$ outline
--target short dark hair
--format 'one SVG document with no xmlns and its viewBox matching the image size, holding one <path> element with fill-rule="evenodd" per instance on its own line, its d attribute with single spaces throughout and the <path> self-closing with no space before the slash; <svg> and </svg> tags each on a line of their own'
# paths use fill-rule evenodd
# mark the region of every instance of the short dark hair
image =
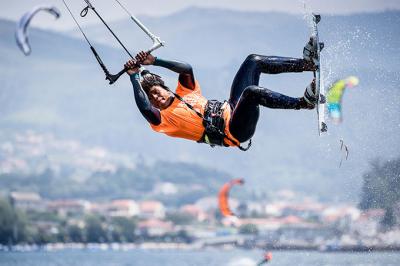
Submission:
<svg viewBox="0 0 400 266">
<path fill-rule="evenodd" d="M 161 78 L 161 77 L 155 74 L 148 72 L 146 72 L 142 77 L 141 85 L 144 91 L 147 93 L 150 91 L 151 87 L 156 86 L 158 86 L 157 85 L 162 87 L 166 90 L 167 86 L 165 86 L 164 82 Z"/>
</svg>

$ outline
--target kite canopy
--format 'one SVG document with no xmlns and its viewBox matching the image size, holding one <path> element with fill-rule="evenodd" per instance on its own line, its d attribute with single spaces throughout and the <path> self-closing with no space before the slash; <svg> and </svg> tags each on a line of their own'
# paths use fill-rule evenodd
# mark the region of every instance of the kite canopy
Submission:
<svg viewBox="0 0 400 266">
<path fill-rule="evenodd" d="M 345 79 L 339 80 L 334 83 L 329 90 L 327 94 L 328 109 L 331 120 L 336 123 L 340 123 L 342 120 L 342 101 L 345 89 L 348 88 L 352 88 L 358 85 L 360 80 L 356 77 L 354 76 L 350 76 Z"/>
<path fill-rule="evenodd" d="M 31 49 L 29 43 L 27 30 L 31 20 L 37 13 L 41 11 L 45 11 L 51 14 L 57 19 L 60 17 L 60 12 L 56 7 L 52 6 L 47 6 L 42 5 L 34 7 L 31 11 L 30 11 L 24 14 L 18 22 L 17 24 L 16 33 L 15 35 L 17 44 L 21 50 L 26 56 L 30 54 L 31 53 Z"/>
<path fill-rule="evenodd" d="M 240 185 L 244 184 L 244 180 L 240 178 L 236 179 L 234 179 L 224 184 L 220 190 L 219 193 L 218 197 L 219 207 L 221 213 L 224 217 L 233 216 L 234 216 L 234 214 L 231 210 L 230 211 L 228 199 L 229 201 L 229 193 L 231 188 L 236 185 Z"/>
</svg>

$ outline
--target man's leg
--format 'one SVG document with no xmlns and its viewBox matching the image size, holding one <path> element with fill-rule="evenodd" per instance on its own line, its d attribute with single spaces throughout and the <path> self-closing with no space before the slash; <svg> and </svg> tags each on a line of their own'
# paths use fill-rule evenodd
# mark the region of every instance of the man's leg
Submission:
<svg viewBox="0 0 400 266">
<path fill-rule="evenodd" d="M 255 131 L 259 116 L 259 105 L 270 108 L 279 109 L 298 109 L 307 108 L 307 104 L 303 98 L 294 98 L 275 92 L 268 90 L 268 89 L 253 85 L 246 88 L 243 92 L 235 108 L 232 112 L 229 128 L 232 135 L 240 142 L 244 142 L 251 138 Z"/>
<path fill-rule="evenodd" d="M 253 54 L 248 56 L 239 69 L 234 79 L 231 87 L 231 91 L 230 95 L 229 102 L 233 108 L 235 107 L 238 102 L 240 97 L 245 89 L 249 86 L 255 85 L 258 86 L 261 73 L 272 74 L 277 74 L 281 73 L 294 72 L 313 71 L 315 68 L 313 63 L 309 61 L 302 59 L 285 57 L 269 56 L 257 55 Z"/>
<path fill-rule="evenodd" d="M 311 61 L 303 59 L 272 56 L 265 56 L 252 54 L 248 56 L 239 69 L 233 81 L 229 100 L 232 110 L 232 114 L 230 122 L 230 130 L 233 136 L 241 142 L 245 142 L 252 137 L 255 131 L 259 116 L 259 104 L 270 108 L 293 109 L 312 109 L 313 107 L 304 100 L 304 97 L 300 98 L 293 98 L 264 88 L 258 87 L 261 73 L 272 74 L 276 74 L 288 72 L 292 72 L 315 71 L 315 66 Z"/>
<path fill-rule="evenodd" d="M 235 110 L 237 109 L 242 102 L 244 102 L 247 104 L 251 104 L 262 105 L 262 106 L 274 109 L 302 109 L 302 103 L 301 98 L 296 98 L 287 96 L 283 94 L 269 90 L 269 89 L 257 86 L 248 86 L 244 91 Z"/>
</svg>

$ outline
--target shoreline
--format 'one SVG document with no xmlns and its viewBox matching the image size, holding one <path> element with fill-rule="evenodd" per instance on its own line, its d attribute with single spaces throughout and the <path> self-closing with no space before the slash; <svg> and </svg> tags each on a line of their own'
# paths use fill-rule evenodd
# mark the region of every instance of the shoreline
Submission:
<svg viewBox="0 0 400 266">
<path fill-rule="evenodd" d="M 204 250 L 208 249 L 229 250 L 237 248 L 242 249 L 261 249 L 273 251 L 308 251 L 326 253 L 339 253 L 354 252 L 359 253 L 382 252 L 400 252 L 400 246 L 351 246 L 331 247 L 288 245 L 258 247 L 245 247 L 238 245 L 231 245 L 233 244 L 214 246 L 200 246 L 195 244 L 179 243 L 168 243 L 147 242 L 139 244 L 135 243 L 55 243 L 40 245 L 33 245 L 27 244 L 8 246 L 0 245 L 0 252 L 35 252 L 39 251 L 50 252 L 54 252 L 66 250 L 111 251 L 150 250 Z"/>
</svg>

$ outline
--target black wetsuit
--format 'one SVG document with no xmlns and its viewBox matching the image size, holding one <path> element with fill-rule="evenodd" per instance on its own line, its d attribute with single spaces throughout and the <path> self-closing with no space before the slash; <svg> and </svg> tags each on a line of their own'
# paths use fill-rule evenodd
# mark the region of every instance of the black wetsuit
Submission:
<svg viewBox="0 0 400 266">
<path fill-rule="evenodd" d="M 269 260 L 268 259 L 264 259 L 258 263 L 257 266 L 260 266 L 269 262 Z"/>
<path fill-rule="evenodd" d="M 229 127 L 231 133 L 239 142 L 244 142 L 250 139 L 253 135 L 255 131 L 259 116 L 259 105 L 271 108 L 286 109 L 300 109 L 301 105 L 300 98 L 293 98 L 258 86 L 261 73 L 272 74 L 277 74 L 287 72 L 295 72 L 312 71 L 314 66 L 309 62 L 302 59 L 282 57 L 257 55 L 249 55 L 239 69 L 232 83 L 229 101 L 232 111 Z M 158 126 L 161 122 L 160 110 L 152 106 L 148 97 L 141 87 L 138 74 L 132 74 L 131 79 L 133 85 L 136 103 L 140 111 L 149 123 Z M 179 80 L 182 85 L 190 89 L 194 89 L 195 81 L 192 68 L 189 64 L 181 62 L 158 59 L 158 57 L 153 65 L 167 68 L 179 74 Z"/>
</svg>

